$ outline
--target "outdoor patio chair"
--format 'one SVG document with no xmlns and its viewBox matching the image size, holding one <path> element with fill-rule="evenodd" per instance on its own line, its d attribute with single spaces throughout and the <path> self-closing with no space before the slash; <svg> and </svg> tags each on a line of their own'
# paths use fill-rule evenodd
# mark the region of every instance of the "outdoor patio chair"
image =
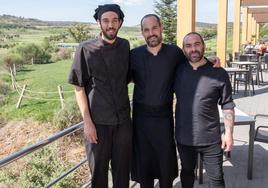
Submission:
<svg viewBox="0 0 268 188">
<path fill-rule="evenodd" d="M 268 53 L 265 53 L 264 56 L 264 60 L 263 61 L 264 65 L 264 69 L 268 70 Z M 266 66 L 266 67 L 265 68 L 265 66 Z"/>
<path fill-rule="evenodd" d="M 246 55 L 239 55 L 239 61 L 248 61 L 248 56 Z"/>
<path fill-rule="evenodd" d="M 256 114 L 258 115 L 254 115 L 256 116 L 254 117 L 257 123 L 258 126 L 258 124 L 257 120 L 261 118 L 263 119 L 261 120 L 265 120 L 260 123 L 255 132 L 254 141 L 262 142 L 264 143 L 268 143 L 268 115 L 260 114 Z"/>
<path fill-rule="evenodd" d="M 239 61 L 240 52 L 235 52 L 234 55 L 234 61 Z"/>
<path fill-rule="evenodd" d="M 264 82 L 263 79 L 263 71 L 264 67 L 261 65 L 264 64 L 260 61 L 259 61 L 257 66 L 256 69 L 256 84 L 258 84 L 259 86 L 260 82 L 263 83 Z"/>
<path fill-rule="evenodd" d="M 233 89 L 236 90 L 238 93 L 238 86 L 240 82 L 244 83 L 245 87 L 244 92 L 244 96 L 247 96 L 248 91 L 250 95 L 252 89 L 252 95 L 255 95 L 254 83 L 252 73 L 252 69 L 253 69 L 251 65 L 249 68 L 249 72 L 245 74 L 241 75 L 237 75 L 239 76 L 235 78 L 234 77 L 236 84 L 237 87 Z"/>
</svg>

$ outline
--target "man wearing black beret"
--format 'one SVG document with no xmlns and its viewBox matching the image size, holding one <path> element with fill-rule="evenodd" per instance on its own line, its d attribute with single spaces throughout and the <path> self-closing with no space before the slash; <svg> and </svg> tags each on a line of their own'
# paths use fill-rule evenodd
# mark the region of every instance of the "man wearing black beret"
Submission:
<svg viewBox="0 0 268 188">
<path fill-rule="evenodd" d="M 129 183 L 130 161 L 132 146 L 132 129 L 130 117 L 130 108 L 127 85 L 129 81 L 129 43 L 127 40 L 117 37 L 117 33 L 123 23 L 124 15 L 119 6 L 115 4 L 106 4 L 98 7 L 95 11 L 94 17 L 98 23 L 101 29 L 101 33 L 98 38 L 91 40 L 82 42 L 77 49 L 74 61 L 69 77 L 69 83 L 75 85 L 75 92 L 78 105 L 84 121 L 84 133 L 87 155 L 92 175 L 92 188 L 108 188 L 108 176 L 109 162 L 111 161 L 112 174 L 113 178 L 113 188 L 129 188 Z"/>
</svg>

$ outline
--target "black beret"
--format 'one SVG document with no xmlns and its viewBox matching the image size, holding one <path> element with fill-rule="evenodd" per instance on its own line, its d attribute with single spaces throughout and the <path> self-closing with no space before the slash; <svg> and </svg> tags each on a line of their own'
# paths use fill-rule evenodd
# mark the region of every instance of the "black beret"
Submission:
<svg viewBox="0 0 268 188">
<path fill-rule="evenodd" d="M 119 19 L 123 21 L 124 17 L 124 14 L 120 8 L 120 6 L 116 4 L 105 4 L 103 5 L 99 5 L 97 9 L 95 9 L 95 13 L 93 17 L 96 19 L 94 20 L 96 20 L 100 19 L 103 13 L 110 11 L 114 12 L 118 15 Z"/>
</svg>

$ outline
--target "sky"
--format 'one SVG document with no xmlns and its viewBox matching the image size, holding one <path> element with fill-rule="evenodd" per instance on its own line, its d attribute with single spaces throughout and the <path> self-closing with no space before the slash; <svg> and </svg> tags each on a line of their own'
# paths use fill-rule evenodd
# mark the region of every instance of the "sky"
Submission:
<svg viewBox="0 0 268 188">
<path fill-rule="evenodd" d="M 0 15 L 6 14 L 28 18 L 35 18 L 40 19 L 46 21 L 73 21 L 92 22 L 96 22 L 93 18 L 94 11 L 98 5 L 102 4 L 111 3 L 116 3 L 120 5 L 122 9 L 125 14 L 125 19 L 124 26 L 131 26 L 139 24 L 141 18 L 146 14 L 150 13 L 154 13 L 154 4 L 155 0 L 0 0 Z M 196 0 L 196 21 L 200 22 L 213 23 L 217 23 L 218 1 L 220 0 Z M 228 21 L 232 21 L 233 13 L 233 0 L 228 0 L 229 7 L 228 14 Z"/>
</svg>

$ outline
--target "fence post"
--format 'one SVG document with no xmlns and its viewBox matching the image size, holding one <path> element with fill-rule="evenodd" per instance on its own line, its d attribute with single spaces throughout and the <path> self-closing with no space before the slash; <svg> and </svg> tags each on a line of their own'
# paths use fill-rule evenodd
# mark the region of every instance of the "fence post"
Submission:
<svg viewBox="0 0 268 188">
<path fill-rule="evenodd" d="M 15 79 L 12 68 L 10 66 L 10 74 L 12 83 L 12 87 L 15 91 L 16 88 Z"/>
<path fill-rule="evenodd" d="M 27 85 L 25 84 L 24 83 L 23 88 L 22 90 L 18 101 L 16 106 L 17 110 L 20 106 L 24 93 Z"/>
<path fill-rule="evenodd" d="M 61 107 L 64 108 L 64 99 L 63 90 L 61 85 L 58 85 L 58 92 L 60 97 Z"/>
<path fill-rule="evenodd" d="M 17 65 L 13 64 L 13 73 L 16 77 L 16 66 Z"/>
<path fill-rule="evenodd" d="M 31 60 L 32 66 L 34 63 L 34 58 L 32 56 Z"/>
</svg>

